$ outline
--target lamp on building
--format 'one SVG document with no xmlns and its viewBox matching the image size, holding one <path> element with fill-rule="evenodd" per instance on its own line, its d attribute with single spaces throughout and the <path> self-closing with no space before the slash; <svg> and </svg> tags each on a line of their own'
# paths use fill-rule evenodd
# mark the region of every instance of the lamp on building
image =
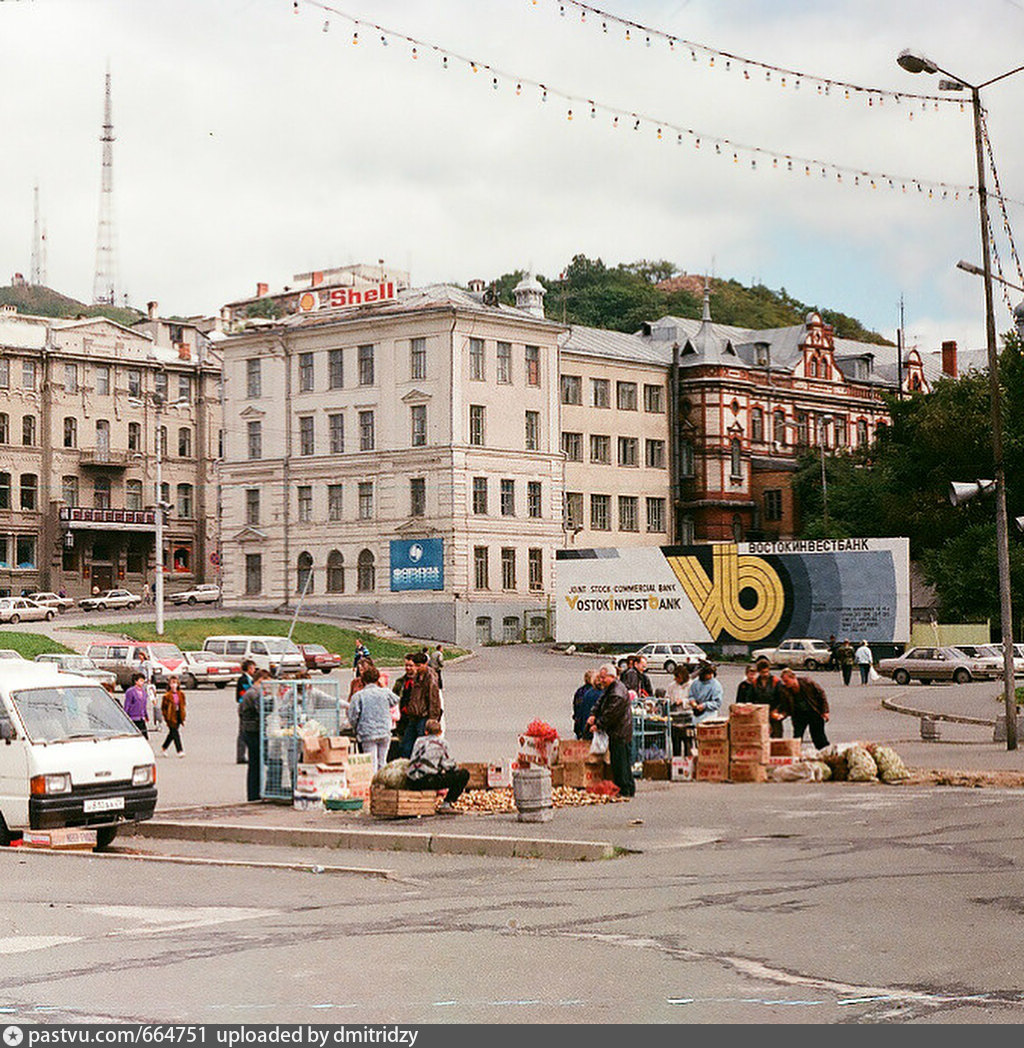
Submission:
<svg viewBox="0 0 1024 1048">
<path fill-rule="evenodd" d="M 987 203 L 981 90 L 1024 70 L 1024 64 L 978 84 L 972 84 L 950 72 L 922 54 L 904 49 L 897 58 L 898 65 L 909 73 L 942 73 L 949 80 L 939 80 L 939 90 L 968 90 L 971 95 L 982 251 L 982 272 L 985 300 L 986 334 L 994 473 L 994 492 L 996 499 L 996 536 L 1001 627 L 1004 663 L 1004 696 L 1007 730 L 1007 750 L 1017 749 L 1016 700 L 1014 682 L 1012 601 L 1011 592 L 1008 525 L 1003 454 L 1002 401 L 993 299 L 989 217 Z"/>
</svg>

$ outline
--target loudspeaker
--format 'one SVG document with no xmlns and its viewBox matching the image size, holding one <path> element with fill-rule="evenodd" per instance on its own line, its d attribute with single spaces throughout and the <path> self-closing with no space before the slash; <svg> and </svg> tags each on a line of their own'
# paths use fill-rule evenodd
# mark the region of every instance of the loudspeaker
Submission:
<svg viewBox="0 0 1024 1048">
<path fill-rule="evenodd" d="M 1024 516 L 1020 516 L 1015 518 L 1015 522 L 1017 529 L 1024 533 Z"/>
<path fill-rule="evenodd" d="M 992 494 L 995 490 L 995 480 L 979 480 L 974 482 L 951 482 L 949 497 L 952 505 L 957 506 L 981 494 Z"/>
</svg>

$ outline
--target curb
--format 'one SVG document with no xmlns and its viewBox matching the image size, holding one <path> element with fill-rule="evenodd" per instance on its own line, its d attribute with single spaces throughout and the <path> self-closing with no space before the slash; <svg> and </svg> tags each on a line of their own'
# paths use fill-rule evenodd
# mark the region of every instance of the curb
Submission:
<svg viewBox="0 0 1024 1048">
<path fill-rule="evenodd" d="M 553 839 L 528 839 L 512 837 L 393 832 L 370 830 L 331 830 L 250 826 L 225 823 L 200 823 L 164 820 L 151 820 L 133 825 L 132 834 L 149 838 L 224 842 L 261 845 L 299 847 L 319 847 L 376 851 L 403 851 L 420 853 L 510 858 L 529 858 L 562 861 L 596 861 L 614 857 L 616 850 L 611 843 Z"/>
<path fill-rule="evenodd" d="M 995 728 L 995 720 L 951 714 L 938 713 L 900 705 L 887 699 L 882 698 L 881 703 L 882 708 L 899 714 L 932 720 L 976 726 Z"/>
</svg>

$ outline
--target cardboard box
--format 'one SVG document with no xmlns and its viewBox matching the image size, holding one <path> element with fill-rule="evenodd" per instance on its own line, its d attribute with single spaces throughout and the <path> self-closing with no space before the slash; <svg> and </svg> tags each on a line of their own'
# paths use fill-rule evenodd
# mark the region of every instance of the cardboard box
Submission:
<svg viewBox="0 0 1024 1048">
<path fill-rule="evenodd" d="M 800 757 L 784 756 L 768 756 L 766 763 L 768 767 L 784 766 L 792 764 L 798 761 Z"/>
<path fill-rule="evenodd" d="M 729 722 L 762 723 L 769 724 L 769 708 L 767 704 L 757 703 L 735 703 L 729 706 Z"/>
<path fill-rule="evenodd" d="M 668 760 L 645 760 L 643 763 L 643 779 L 653 781 L 668 781 L 670 776 L 670 766 Z"/>
<path fill-rule="evenodd" d="M 671 761 L 670 772 L 670 777 L 671 781 L 692 781 L 694 778 L 696 760 L 691 756 L 687 757 L 673 757 Z"/>
<path fill-rule="evenodd" d="M 349 738 L 345 736 L 322 736 L 320 740 L 320 756 L 319 763 L 335 765 L 345 763 L 349 756 L 350 744 Z M 373 755 L 364 755 L 371 757 Z"/>
<path fill-rule="evenodd" d="M 754 745 L 763 746 L 767 751 L 770 740 L 768 723 L 739 721 L 730 723 L 730 740 L 734 746 L 741 745 L 745 746 Z"/>
<path fill-rule="evenodd" d="M 566 763 L 581 762 L 590 756 L 590 748 L 591 744 L 589 740 L 559 740 L 558 755 L 557 763 Z"/>
<path fill-rule="evenodd" d="M 729 764 L 717 761 L 709 761 L 698 757 L 696 764 L 696 781 L 703 781 L 721 782 L 728 781 L 729 775 Z"/>
<path fill-rule="evenodd" d="M 318 795 L 318 782 L 319 774 L 318 765 L 314 763 L 300 763 L 296 768 L 295 794 Z"/>
<path fill-rule="evenodd" d="M 696 727 L 698 744 L 703 741 L 729 741 L 729 722 L 723 719 L 709 719 L 698 723 Z"/>
<path fill-rule="evenodd" d="M 96 847 L 97 839 L 96 831 L 92 829 L 76 828 L 56 828 L 48 830 L 25 830 L 22 837 L 22 846 L 27 847 L 66 850 L 92 850 Z"/>
<path fill-rule="evenodd" d="M 488 765 L 487 778 L 487 784 L 490 789 L 512 787 L 512 760 L 506 760 L 496 764 L 492 763 Z"/>
<path fill-rule="evenodd" d="M 310 764 L 320 763 L 321 757 L 323 737 L 319 736 L 304 736 L 302 740 L 303 748 L 303 762 Z"/>
<path fill-rule="evenodd" d="M 711 761 L 728 762 L 730 755 L 730 747 L 728 741 L 714 739 L 712 740 L 703 740 L 698 742 L 698 753 L 701 759 Z"/>
<path fill-rule="evenodd" d="M 359 798 L 364 800 L 364 809 L 365 807 L 365 802 L 369 802 L 370 794 L 372 788 L 369 783 L 361 783 L 357 784 L 348 785 L 349 795 L 354 798 Z"/>
<path fill-rule="evenodd" d="M 466 788 L 474 790 L 483 790 L 488 788 L 487 778 L 488 764 L 481 762 L 460 763 L 459 768 L 469 771 L 470 777 Z"/>
<path fill-rule="evenodd" d="M 768 747 L 755 744 L 732 745 L 730 752 L 730 760 L 738 762 L 765 764 L 769 756 L 769 751 Z"/>
<path fill-rule="evenodd" d="M 520 764 L 525 764 L 549 767 L 557 762 L 559 751 L 559 740 L 544 741 L 528 735 L 519 735 L 519 745 L 518 760 Z"/>
<path fill-rule="evenodd" d="M 762 764 L 742 761 L 740 762 L 730 762 L 729 774 L 732 782 L 767 782 L 767 768 Z"/>
<path fill-rule="evenodd" d="M 775 757 L 787 756 L 798 758 L 801 756 L 801 740 L 793 738 L 786 738 L 784 739 L 770 739 L 770 756 Z"/>
<path fill-rule="evenodd" d="M 565 765 L 559 764 L 550 768 L 551 778 L 551 784 L 552 788 L 560 787 L 565 785 Z"/>
</svg>

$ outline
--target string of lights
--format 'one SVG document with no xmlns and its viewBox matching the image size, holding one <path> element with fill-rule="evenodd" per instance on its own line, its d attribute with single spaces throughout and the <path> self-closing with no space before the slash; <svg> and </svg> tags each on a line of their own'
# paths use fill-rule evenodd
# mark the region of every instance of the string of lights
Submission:
<svg viewBox="0 0 1024 1048">
<path fill-rule="evenodd" d="M 1017 250 L 1013 233 L 1005 203 L 1002 197 L 1000 181 L 988 128 L 986 114 L 982 110 L 981 119 L 981 132 L 989 169 L 991 173 L 996 193 L 994 194 L 999 203 L 1001 217 L 1005 236 L 1009 246 L 1011 258 L 1015 266 L 1019 286 L 1024 286 L 1024 268 Z M 990 238 L 993 254 L 996 260 L 999 277 L 1003 277 L 1002 266 L 990 221 Z M 1008 286 L 1000 281 L 1000 286 L 1007 309 L 1013 315 L 1015 306 L 1011 301 Z"/>
<path fill-rule="evenodd" d="M 564 107 L 567 122 L 583 118 L 596 119 L 599 114 L 610 121 L 611 128 L 651 134 L 659 141 L 668 141 L 716 156 L 753 171 L 770 170 L 833 181 L 841 185 L 873 190 L 886 189 L 932 201 L 973 200 L 976 190 L 974 186 L 863 169 L 830 161 L 743 143 L 571 93 L 531 78 L 520 76 L 438 45 L 350 14 L 323 0 L 301 0 L 302 4 L 325 13 L 322 32 L 329 32 L 332 16 L 352 27 L 352 46 L 375 41 L 385 48 L 396 45 L 408 48 L 413 61 L 432 55 L 444 69 L 462 68 L 489 82 L 495 92 L 505 85 L 518 97 L 529 91 L 545 104 L 555 100 Z M 292 0 L 294 14 L 300 14 L 300 0 Z M 1009 203 L 1024 205 L 1024 201 L 1005 198 Z"/>
</svg>

